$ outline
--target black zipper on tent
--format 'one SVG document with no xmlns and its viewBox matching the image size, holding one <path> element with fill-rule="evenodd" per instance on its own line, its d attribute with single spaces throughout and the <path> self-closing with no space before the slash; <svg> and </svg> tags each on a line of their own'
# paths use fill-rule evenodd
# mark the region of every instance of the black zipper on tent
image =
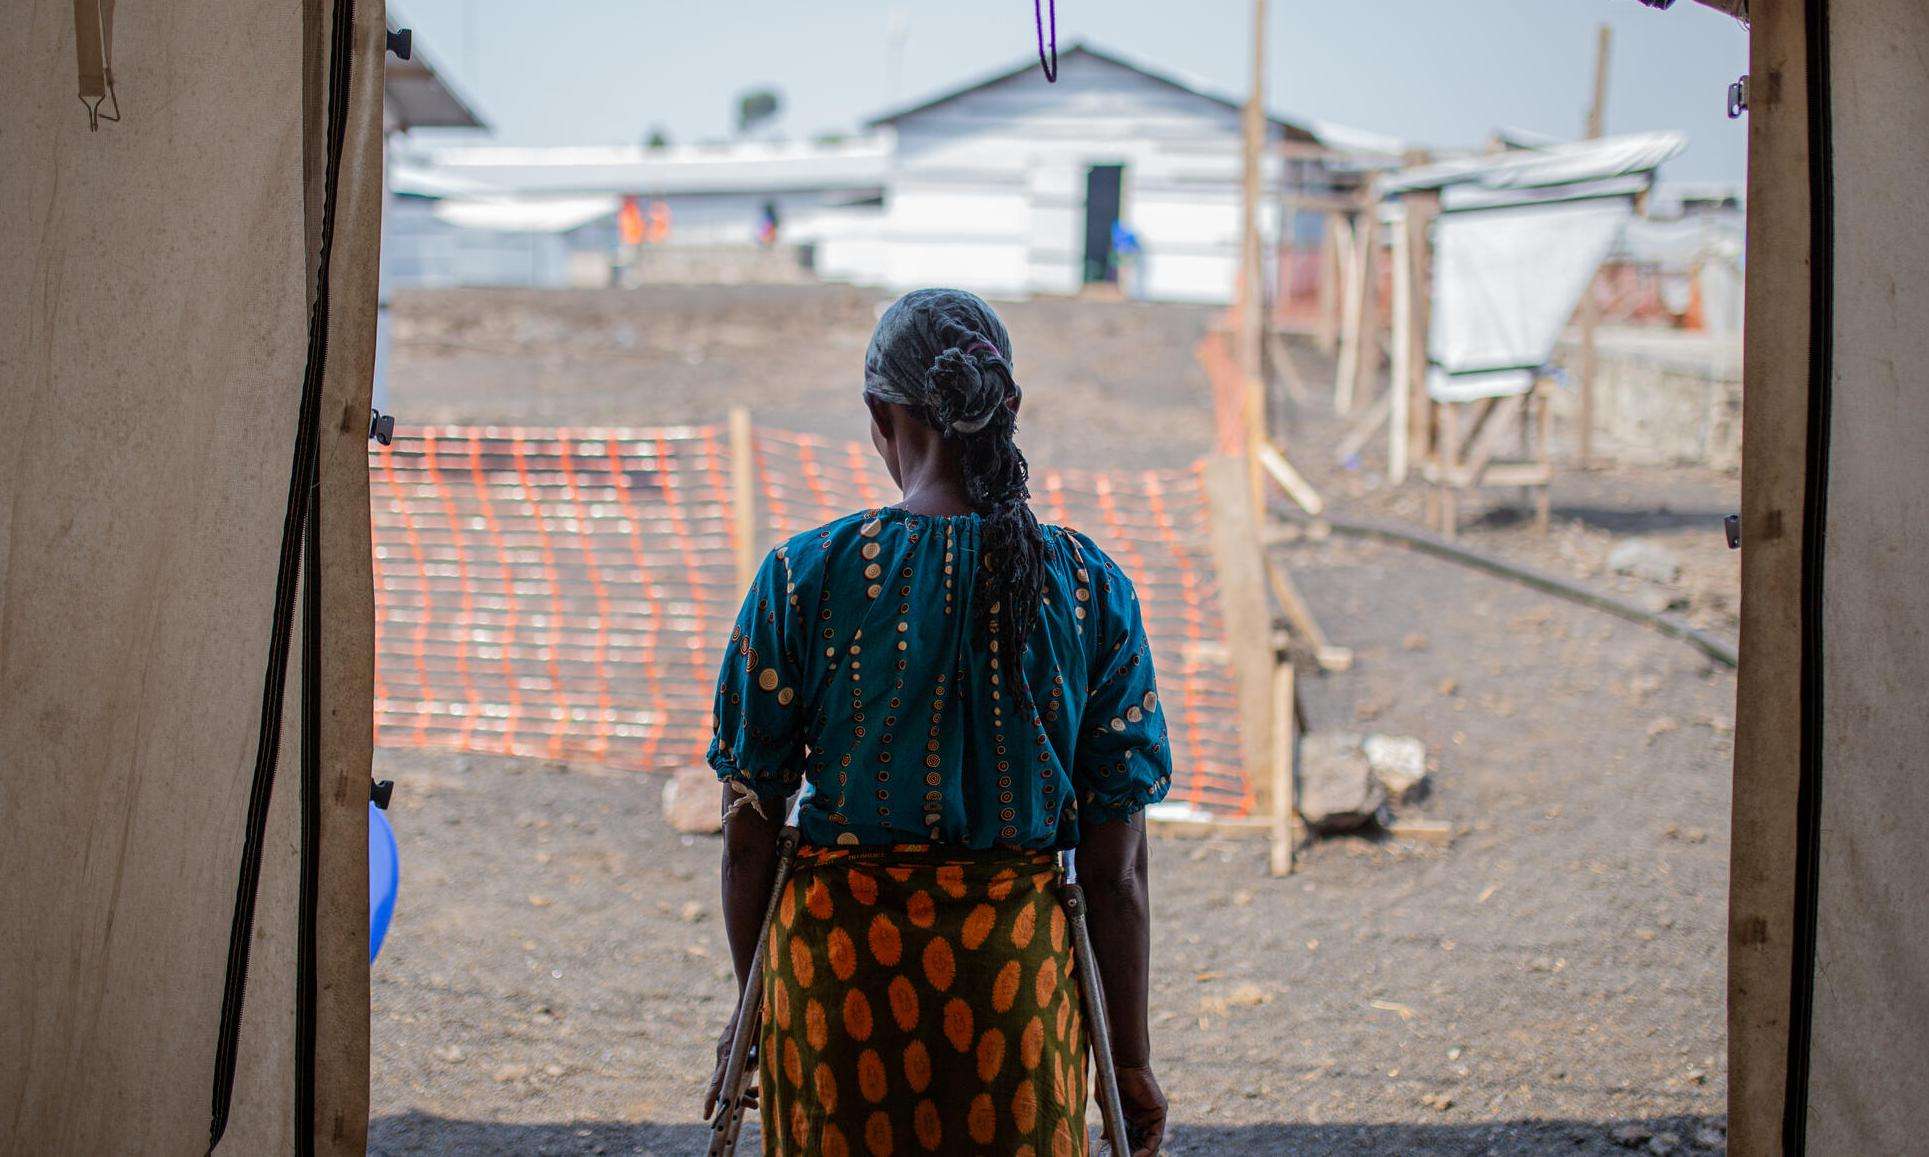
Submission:
<svg viewBox="0 0 1929 1157">
<path fill-rule="evenodd" d="M 317 1050 L 317 934 L 321 805 L 320 708 L 322 622 L 319 575 L 320 511 L 319 460 L 313 469 L 305 529 L 302 628 L 302 673 L 300 787 L 300 863 L 296 960 L 295 1086 L 294 1090 L 295 1152 L 305 1157 L 313 1153 L 315 1106 L 314 1073 Z"/>
<path fill-rule="evenodd" d="M 209 1152 L 219 1144 L 229 1120 L 268 812 L 278 761 L 297 583 L 306 571 L 301 719 L 303 723 L 302 897 L 297 954 L 297 1018 L 295 1147 L 298 1153 L 312 1152 L 315 1000 L 315 869 L 318 865 L 319 590 L 313 501 L 318 483 L 318 436 L 320 401 L 326 363 L 330 269 L 339 168 L 344 141 L 353 48 L 353 0 L 334 0 L 330 47 L 322 220 L 299 414 L 277 572 L 270 646 L 264 681 L 256 757 L 246 813 L 215 1058 Z"/>
<path fill-rule="evenodd" d="M 1805 1154 L 1818 934 L 1824 734 L 1824 577 L 1833 388 L 1834 222 L 1830 51 L 1827 0 L 1808 0 L 1804 13 L 1807 85 L 1810 253 L 1809 374 L 1801 574 L 1798 791 L 1789 1025 L 1782 1141 L 1784 1154 Z"/>
</svg>

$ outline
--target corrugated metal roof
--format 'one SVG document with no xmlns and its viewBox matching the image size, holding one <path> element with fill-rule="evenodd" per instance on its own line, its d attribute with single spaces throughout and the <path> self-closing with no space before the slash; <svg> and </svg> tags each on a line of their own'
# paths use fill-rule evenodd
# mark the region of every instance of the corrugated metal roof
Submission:
<svg viewBox="0 0 1929 1157">
<path fill-rule="evenodd" d="M 467 192 L 487 191 L 498 194 L 646 194 L 753 193 L 881 189 L 892 151 L 887 139 L 868 137 L 832 146 L 795 142 L 748 142 L 649 149 L 639 146 L 578 146 L 554 147 L 460 146 L 417 151 L 397 166 L 421 173 L 424 185 L 459 185 Z M 398 179 L 396 191 L 411 191 Z"/>
<path fill-rule="evenodd" d="M 1149 66 L 1109 49 L 1100 49 L 1080 40 L 1059 55 L 1060 66 L 1084 56 L 1132 71 L 1153 81 L 1233 110 L 1244 108 L 1244 100 L 1214 90 L 1202 81 Z M 867 128 L 888 125 L 935 108 L 965 95 L 1025 74 L 1036 66 L 1034 59 L 1029 58 L 1023 63 L 872 118 L 866 122 Z M 1319 139 L 1313 130 L 1278 115 L 1269 114 L 1270 123 L 1282 130 L 1287 140 L 1318 144 Z"/>
<path fill-rule="evenodd" d="M 417 46 L 413 48 L 411 60 L 403 60 L 391 55 L 388 59 L 384 82 L 384 114 L 393 129 L 403 131 L 418 128 L 485 128 L 485 124 L 437 71 Z"/>
</svg>

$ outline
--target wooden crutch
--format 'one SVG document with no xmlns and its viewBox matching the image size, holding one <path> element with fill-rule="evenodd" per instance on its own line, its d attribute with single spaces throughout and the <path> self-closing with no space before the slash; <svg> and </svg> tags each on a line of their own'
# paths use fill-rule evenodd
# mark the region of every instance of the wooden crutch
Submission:
<svg viewBox="0 0 1929 1157">
<path fill-rule="evenodd" d="M 1124 1157 L 1132 1152 L 1112 1055 L 1109 1017 L 1095 955 L 1087 929 L 1085 896 L 1076 876 L 1075 857 L 1071 849 L 1060 853 L 1060 879 L 1058 890 L 1069 920 L 1089 1046 L 1093 1053 L 1096 1076 L 1096 1088 L 1105 1129 L 1113 1154 Z"/>
<path fill-rule="evenodd" d="M 778 842 L 778 860 L 772 889 L 736 1013 L 730 1051 L 711 1125 L 710 1157 L 729 1157 L 735 1152 L 746 1109 L 746 1095 L 757 1070 L 755 1043 L 761 1031 L 762 974 L 771 928 L 784 888 L 793 867 L 800 836 L 793 815 L 781 830 Z"/>
</svg>

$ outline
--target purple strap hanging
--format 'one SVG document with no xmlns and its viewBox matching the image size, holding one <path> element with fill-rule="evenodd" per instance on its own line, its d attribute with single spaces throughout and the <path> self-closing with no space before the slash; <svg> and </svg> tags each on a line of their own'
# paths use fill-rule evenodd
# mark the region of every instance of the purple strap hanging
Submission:
<svg viewBox="0 0 1929 1157">
<path fill-rule="evenodd" d="M 1055 0 L 1044 0 L 1049 3 L 1050 23 L 1049 41 L 1047 36 L 1045 15 L 1041 8 L 1041 0 L 1034 0 L 1035 23 L 1037 34 L 1038 52 L 1041 66 L 1048 83 L 1055 83 L 1057 75 L 1056 30 L 1056 21 Z M 1049 42 L 1050 60 L 1047 60 L 1047 48 Z"/>
</svg>

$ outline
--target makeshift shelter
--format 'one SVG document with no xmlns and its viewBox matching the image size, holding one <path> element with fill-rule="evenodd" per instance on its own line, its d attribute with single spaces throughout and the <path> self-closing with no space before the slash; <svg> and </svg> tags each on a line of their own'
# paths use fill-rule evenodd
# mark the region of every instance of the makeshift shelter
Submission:
<svg viewBox="0 0 1929 1157">
<path fill-rule="evenodd" d="M 1923 693 L 1929 678 L 1929 426 L 1929 230 L 1923 227 L 1922 191 L 1929 182 L 1929 78 L 1922 66 L 1929 10 L 1920 0 L 1751 0 L 1747 302 L 1744 378 L 1741 647 L 1733 804 L 1729 984 L 1731 1152 L 1917 1153 L 1929 1128 L 1922 1076 L 1929 1066 L 1929 909 L 1918 890 L 1929 875 L 1929 779 L 1921 770 L 1929 736 Z"/>
<path fill-rule="evenodd" d="M 1538 521 L 1545 527 L 1552 470 L 1548 447 L 1549 365 L 1561 334 L 1652 185 L 1658 167 L 1686 146 L 1681 134 L 1662 132 L 1556 144 L 1446 160 L 1387 175 L 1379 184 L 1394 251 L 1394 384 L 1369 421 L 1391 420 L 1391 473 L 1403 478 L 1409 454 L 1417 455 L 1441 531 L 1454 533 L 1458 491 L 1480 486 L 1520 486 L 1535 492 Z M 1355 323 L 1344 340 L 1359 356 L 1378 347 L 1377 337 Z M 1510 435 L 1520 446 L 1513 461 L 1500 452 Z"/>
<path fill-rule="evenodd" d="M 0 359 L 0 923 L 0 1151 L 11 1153 L 193 1153 L 363 1152 L 367 1101 L 367 843 L 372 647 L 366 440 L 376 297 L 385 16 L 380 0 L 311 0 L 282 6 L 191 0 L 172 5 L 37 4 L 12 14 L 0 45 Z"/>
</svg>

